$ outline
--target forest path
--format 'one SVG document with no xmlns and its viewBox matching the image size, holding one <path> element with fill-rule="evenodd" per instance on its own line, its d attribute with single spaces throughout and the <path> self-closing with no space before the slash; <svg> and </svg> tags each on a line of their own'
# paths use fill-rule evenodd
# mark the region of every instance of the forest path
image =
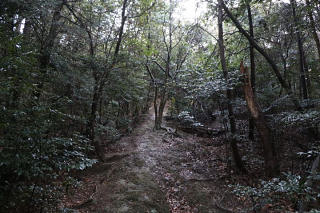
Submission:
<svg viewBox="0 0 320 213">
<path fill-rule="evenodd" d="M 107 162 L 99 164 L 93 168 L 88 170 L 83 177 L 84 187 L 77 191 L 71 202 L 72 206 L 78 206 L 73 203 L 81 203 L 91 197 L 93 201 L 86 205 L 81 205 L 78 209 L 79 212 L 108 212 L 112 213 L 129 212 L 136 213 L 179 212 L 183 213 L 192 212 L 229 212 L 217 206 L 239 206 L 232 203 L 235 199 L 229 199 L 222 186 L 222 178 L 221 174 L 225 167 L 222 158 L 223 146 L 214 146 L 212 139 L 207 139 L 199 138 L 189 134 L 179 132 L 180 137 L 177 137 L 164 130 L 156 131 L 153 130 L 154 122 L 154 116 L 153 109 L 150 108 L 149 113 L 143 116 L 144 118 L 131 135 L 124 137 L 119 141 L 109 146 L 107 149 L 110 154 L 106 154 Z M 168 125 L 165 121 L 163 125 Z"/>
</svg>

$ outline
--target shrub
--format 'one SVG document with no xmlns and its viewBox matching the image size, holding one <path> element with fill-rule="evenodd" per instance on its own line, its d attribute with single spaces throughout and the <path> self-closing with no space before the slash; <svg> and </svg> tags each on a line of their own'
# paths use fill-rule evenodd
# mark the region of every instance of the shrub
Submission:
<svg viewBox="0 0 320 213">
<path fill-rule="evenodd" d="M 244 186 L 239 184 L 235 185 L 229 185 L 233 193 L 239 197 L 244 198 L 250 198 L 253 205 L 251 210 L 257 210 L 266 204 L 271 204 L 283 202 L 290 202 L 291 205 L 296 206 L 301 202 L 308 202 L 316 199 L 320 197 L 320 194 L 316 193 L 313 189 L 306 184 L 307 179 L 303 179 L 301 176 L 288 173 L 284 173 L 284 178 L 274 178 L 268 181 L 261 181 L 257 187 L 248 186 Z M 279 209 L 283 211 L 286 209 Z"/>
</svg>

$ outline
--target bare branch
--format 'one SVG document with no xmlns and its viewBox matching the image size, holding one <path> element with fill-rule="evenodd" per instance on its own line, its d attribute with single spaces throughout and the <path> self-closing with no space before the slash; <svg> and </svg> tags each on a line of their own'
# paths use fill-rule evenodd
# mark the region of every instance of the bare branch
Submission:
<svg viewBox="0 0 320 213">
<path fill-rule="evenodd" d="M 166 72 L 166 71 L 157 61 L 153 60 L 152 62 L 154 62 L 165 74 Z M 172 80 L 172 77 L 170 73 L 169 72 L 169 76 Z"/>
<path fill-rule="evenodd" d="M 221 5 L 224 10 L 228 16 L 241 33 L 242 34 L 243 34 L 254 48 L 265 58 L 272 68 L 278 80 L 281 85 L 286 91 L 289 96 L 291 96 L 291 99 L 297 109 L 300 111 L 302 110 L 298 100 L 294 96 L 289 86 L 285 80 L 281 77 L 280 71 L 278 67 L 274 61 L 264 49 L 259 46 L 256 42 L 244 29 L 239 22 L 233 15 L 229 10 L 223 1 Z"/>
<path fill-rule="evenodd" d="M 127 17 L 130 18 L 135 18 L 140 17 L 145 14 L 149 11 L 156 5 L 156 1 L 154 1 L 151 6 L 147 8 L 140 13 L 134 16 Z"/>
<path fill-rule="evenodd" d="M 147 64 L 145 65 L 148 72 L 151 78 L 153 83 L 155 84 L 155 79 L 148 65 Z"/>
<path fill-rule="evenodd" d="M 196 28 L 197 27 L 202 30 L 208 34 L 217 41 L 219 40 L 211 33 L 207 30 L 203 28 L 200 24 L 196 24 Z"/>
</svg>

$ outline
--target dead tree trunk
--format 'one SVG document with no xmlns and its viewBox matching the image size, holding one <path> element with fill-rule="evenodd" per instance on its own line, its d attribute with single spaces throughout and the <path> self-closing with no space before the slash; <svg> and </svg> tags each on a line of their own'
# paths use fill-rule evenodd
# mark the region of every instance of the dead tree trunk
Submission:
<svg viewBox="0 0 320 213">
<path fill-rule="evenodd" d="M 247 173 L 237 147 L 237 141 L 235 137 L 236 131 L 236 126 L 235 119 L 231 102 L 232 98 L 232 92 L 230 88 L 229 87 L 229 78 L 226 61 L 225 58 L 225 50 L 223 34 L 223 15 L 222 4 L 222 0 L 219 0 L 218 15 L 218 32 L 219 38 L 218 36 L 219 51 L 220 59 L 224 77 L 227 85 L 226 93 L 227 97 L 227 104 L 229 121 L 230 125 L 231 139 L 231 148 L 234 162 L 238 170 L 243 173 Z"/>
<path fill-rule="evenodd" d="M 252 89 L 251 84 L 250 78 L 249 78 L 247 69 L 244 67 L 242 61 L 240 67 L 241 72 L 244 76 L 244 93 L 248 108 L 255 122 L 256 127 L 260 135 L 262 141 L 264 153 L 265 173 L 269 176 L 271 177 L 277 175 L 279 172 L 279 168 L 278 163 L 276 158 L 276 154 L 273 145 L 273 141 L 271 133 L 263 113 L 260 108 L 255 99 L 255 97 Z"/>
</svg>

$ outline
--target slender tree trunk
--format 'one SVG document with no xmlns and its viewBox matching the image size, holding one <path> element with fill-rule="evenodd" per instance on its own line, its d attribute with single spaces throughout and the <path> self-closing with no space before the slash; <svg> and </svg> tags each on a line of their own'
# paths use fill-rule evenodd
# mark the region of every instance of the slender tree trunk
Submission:
<svg viewBox="0 0 320 213">
<path fill-rule="evenodd" d="M 157 130 L 160 129 L 160 125 L 162 124 L 159 124 L 158 111 L 158 102 L 157 104 L 158 98 L 158 87 L 156 84 L 155 89 L 154 100 L 154 104 L 155 120 L 155 127 L 153 127 Z"/>
<path fill-rule="evenodd" d="M 287 58 L 282 55 L 281 57 L 283 64 L 283 76 L 284 80 L 288 82 L 288 84 L 290 87 L 291 89 L 290 79 L 288 79 L 287 63 Z M 281 94 L 283 89 L 281 86 L 281 91 L 280 96 Z"/>
<path fill-rule="evenodd" d="M 41 78 L 39 84 L 38 82 L 37 88 L 35 92 L 35 95 L 38 99 L 42 94 L 42 90 L 44 86 L 44 80 L 46 76 L 48 67 L 49 67 L 50 59 L 53 46 L 54 48 L 54 43 L 57 36 L 59 32 L 59 22 L 61 18 L 61 11 L 63 7 L 64 3 L 62 0 L 54 9 L 52 20 L 48 35 L 46 37 L 42 46 L 40 50 L 39 61 L 39 65 L 41 74 Z"/>
<path fill-rule="evenodd" d="M 255 121 L 255 124 L 259 133 L 260 134 L 263 146 L 264 153 L 265 173 L 269 176 L 271 177 L 277 175 L 279 172 L 279 168 L 278 163 L 276 159 L 276 154 L 273 145 L 271 132 L 267 124 L 267 122 L 262 111 L 256 102 L 254 93 L 253 92 L 251 83 L 250 78 L 249 78 L 247 69 L 243 66 L 243 63 L 241 63 L 240 68 L 241 72 L 244 76 L 244 88 L 245 98 L 250 112 L 252 116 Z"/>
<path fill-rule="evenodd" d="M 95 148 L 95 152 L 97 155 L 100 161 L 102 161 L 104 160 L 102 147 L 100 145 L 99 141 L 96 140 L 95 135 L 96 118 L 96 114 L 98 109 L 98 104 L 100 99 L 100 95 L 99 91 L 98 84 L 95 84 L 92 102 L 91 107 L 91 113 L 90 115 L 88 128 L 89 134 L 88 134 L 92 144 Z"/>
<path fill-rule="evenodd" d="M 99 82 L 97 70 L 96 71 L 94 62 L 95 56 L 95 49 L 91 31 L 87 30 L 87 32 L 89 40 L 89 47 L 90 63 L 91 71 L 93 75 L 95 81 L 93 95 L 91 106 L 91 111 L 88 122 L 88 128 L 87 130 L 89 138 L 90 139 L 92 144 L 95 148 L 95 152 L 97 155 L 99 160 L 103 162 L 104 160 L 102 147 L 100 145 L 99 141 L 96 140 L 95 135 L 95 129 L 98 110 L 98 106 L 100 101 L 102 90 L 100 92 L 99 87 Z"/>
<path fill-rule="evenodd" d="M 118 37 L 116 45 L 111 64 L 104 72 L 99 78 L 97 72 L 95 69 L 93 64 L 92 65 L 92 69 L 95 80 L 95 84 L 94 88 L 92 101 L 91 106 L 91 111 L 88 123 L 89 131 L 89 135 L 91 142 L 95 148 L 95 151 L 99 158 L 99 160 L 103 161 L 103 151 L 99 143 L 95 138 L 96 115 L 97 114 L 98 106 L 104 87 L 110 73 L 116 64 L 117 62 L 123 35 L 124 30 L 124 26 L 127 19 L 126 12 L 127 0 L 123 0 L 122 9 L 121 24 L 119 30 Z M 93 40 L 91 31 L 85 25 L 80 18 L 76 16 L 83 26 L 87 32 L 89 39 L 90 51 L 91 59 L 93 60 L 95 56 Z M 75 16 L 75 13 L 69 8 L 69 9 Z M 93 61 L 90 63 L 94 63 Z"/>
<path fill-rule="evenodd" d="M 158 129 L 161 129 L 162 122 L 163 118 L 163 115 L 165 107 L 167 100 L 167 92 L 165 87 L 163 92 L 162 90 L 161 98 L 159 106 L 158 121 Z"/>
<path fill-rule="evenodd" d="M 99 105 L 99 123 L 102 123 L 102 119 L 103 115 L 102 111 L 103 107 L 102 102 L 103 104 L 103 98 L 100 98 Z"/>
<path fill-rule="evenodd" d="M 250 76 L 251 80 L 251 84 L 254 95 L 255 93 L 255 69 L 256 71 L 255 65 L 255 61 L 254 48 L 252 44 L 250 44 L 250 59 L 251 71 Z M 253 20 L 251 10 L 250 1 L 247 0 L 247 9 L 249 24 L 249 29 L 250 35 L 253 39 L 254 37 Z M 249 120 L 249 139 L 253 141 L 254 139 L 254 119 L 251 117 Z"/>
<path fill-rule="evenodd" d="M 154 129 L 157 130 L 161 129 L 162 120 L 162 116 L 163 110 L 161 110 L 162 108 L 162 104 L 163 100 L 162 96 L 163 92 L 165 93 L 165 88 L 163 88 L 164 91 L 160 91 L 161 93 L 160 98 L 160 102 L 158 106 L 158 98 L 159 88 L 158 84 L 149 67 L 149 57 L 147 57 L 147 61 L 146 66 L 148 72 L 154 85 L 154 98 L 153 102 L 155 115 Z M 148 40 L 150 44 L 151 41 L 151 29 L 149 25 L 148 32 Z M 147 46 L 148 52 L 151 48 L 149 43 Z M 148 24 L 149 22 L 149 18 L 150 14 L 148 14 L 147 19 Z"/>
<path fill-rule="evenodd" d="M 219 0 L 218 15 L 218 31 L 219 39 L 218 37 L 219 51 L 220 59 L 224 77 L 227 85 L 227 104 L 229 121 L 230 125 L 231 137 L 231 148 L 234 162 L 238 170 L 243 173 L 247 173 L 237 147 L 237 141 L 235 137 L 236 131 L 236 126 L 235 119 L 231 102 L 232 98 L 232 92 L 230 88 L 229 87 L 229 79 L 227 67 L 225 57 L 225 50 L 223 34 L 223 15 L 222 4 L 222 0 Z"/>
<path fill-rule="evenodd" d="M 272 68 L 279 82 L 286 92 L 295 106 L 297 110 L 302 111 L 302 108 L 298 100 L 292 92 L 290 88 L 286 82 L 282 77 L 280 73 L 280 71 L 278 67 L 272 58 L 268 55 L 264 49 L 259 46 L 255 41 L 243 28 L 239 22 L 232 14 L 222 0 L 222 6 L 224 10 L 228 16 L 232 21 L 238 29 L 247 39 L 254 48 L 265 58 Z"/>
<path fill-rule="evenodd" d="M 314 40 L 315 41 L 318 53 L 319 61 L 320 59 L 320 40 L 317 34 L 317 32 L 314 18 L 313 16 L 312 7 L 309 0 L 306 0 L 306 4 L 308 8 L 307 7 L 308 15 L 310 23 L 311 30 Z"/>
<path fill-rule="evenodd" d="M 168 82 L 170 75 L 171 54 L 172 52 L 173 47 L 172 44 L 172 32 L 173 34 L 172 24 L 173 20 L 172 15 L 172 10 L 171 8 L 172 4 L 172 0 L 168 1 L 170 2 L 169 21 L 168 19 L 169 25 L 169 43 L 166 42 L 166 39 L 164 39 L 165 45 L 166 43 L 167 53 L 166 63 L 165 72 L 165 77 L 163 83 L 163 87 L 161 91 L 160 97 L 160 101 L 158 111 L 158 116 L 156 126 L 155 124 L 156 129 L 161 129 L 161 126 L 163 118 L 163 114 L 164 110 L 167 100 L 167 96 L 168 96 L 167 92 L 168 88 Z"/>
<path fill-rule="evenodd" d="M 294 0 L 290 0 L 290 2 L 292 9 L 292 14 L 294 21 L 295 28 L 298 46 L 299 54 L 300 75 L 300 85 L 303 99 L 308 99 L 308 92 L 307 88 L 306 75 L 308 71 L 304 52 L 303 47 L 303 43 L 301 38 L 301 34 L 298 21 L 298 18 L 296 14 L 296 1 Z"/>
<path fill-rule="evenodd" d="M 313 15 L 313 10 L 312 5 L 311 5 L 309 0 L 306 0 L 307 10 L 310 23 L 311 32 L 317 48 L 319 62 L 320 60 L 320 38 L 317 33 L 316 24 Z M 312 88 L 311 79 L 309 75 L 308 74 L 309 79 L 308 77 L 309 94 L 309 96 L 312 90 Z M 319 70 L 319 65 L 318 68 Z"/>
</svg>

